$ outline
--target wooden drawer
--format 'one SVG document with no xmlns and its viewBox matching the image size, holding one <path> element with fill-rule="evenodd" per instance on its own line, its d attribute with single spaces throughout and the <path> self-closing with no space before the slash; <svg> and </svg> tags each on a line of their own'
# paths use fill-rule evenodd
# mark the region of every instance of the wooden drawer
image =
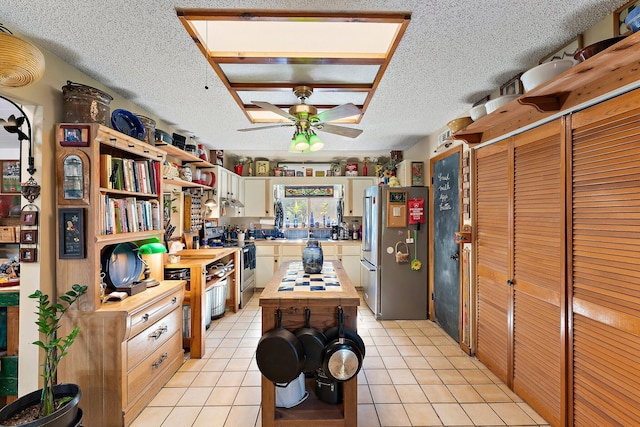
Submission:
<svg viewBox="0 0 640 427">
<path fill-rule="evenodd" d="M 134 337 L 153 324 L 164 318 L 167 314 L 176 308 L 181 306 L 182 302 L 181 294 L 180 290 L 167 295 L 161 299 L 155 301 L 151 304 L 131 313 L 130 318 L 131 320 L 130 333 L 129 337 Z"/>
<path fill-rule="evenodd" d="M 175 333 L 167 339 L 166 342 L 154 351 L 131 371 L 127 377 L 127 390 L 129 399 L 134 399 L 145 391 L 146 388 L 160 375 L 166 370 L 165 368 L 178 354 L 182 352 L 182 337 L 180 333 Z"/>
<path fill-rule="evenodd" d="M 180 309 L 176 307 L 169 315 L 150 326 L 142 332 L 127 342 L 127 371 L 129 371 L 142 361 L 151 352 L 163 344 L 172 335 L 177 332 L 180 333 L 181 329 L 182 314 Z"/>
</svg>

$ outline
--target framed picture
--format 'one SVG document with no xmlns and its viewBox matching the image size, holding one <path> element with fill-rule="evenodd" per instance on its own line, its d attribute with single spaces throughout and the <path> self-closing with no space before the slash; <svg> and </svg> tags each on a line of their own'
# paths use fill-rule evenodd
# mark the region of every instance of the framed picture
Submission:
<svg viewBox="0 0 640 427">
<path fill-rule="evenodd" d="M 500 95 L 519 95 L 524 93 L 523 85 L 520 79 L 521 73 L 513 77 L 508 81 L 502 85 L 501 84 L 500 91 Z"/>
<path fill-rule="evenodd" d="M 23 244 L 36 244 L 37 242 L 37 234 L 38 236 L 37 230 L 21 230 L 20 233 L 20 243 Z"/>
<path fill-rule="evenodd" d="M 21 221 L 20 221 L 22 225 L 34 226 L 38 224 L 38 211 L 22 211 L 21 214 Z"/>
<path fill-rule="evenodd" d="M 637 7 L 640 7 L 640 0 L 631 0 L 621 7 L 616 10 L 613 15 L 614 36 L 622 36 L 630 34 L 631 31 L 624 22 L 630 12 Z"/>
<path fill-rule="evenodd" d="M 411 178 L 411 186 L 424 186 L 424 162 L 411 162 L 411 171 L 412 169 Z"/>
<path fill-rule="evenodd" d="M 35 248 L 21 248 L 20 251 L 20 261 L 23 262 L 29 263 L 36 262 L 37 258 L 37 249 Z"/>
<path fill-rule="evenodd" d="M 66 124 L 68 125 L 60 125 L 58 129 L 58 133 L 57 137 L 60 145 L 65 147 L 69 146 L 74 147 L 89 147 L 89 132 L 90 126 L 87 125 Z"/>
<path fill-rule="evenodd" d="M 64 208 L 59 210 L 58 214 L 59 234 L 59 258 L 64 259 L 81 258 L 85 258 L 85 241 L 84 218 L 84 208 Z"/>
<path fill-rule="evenodd" d="M 20 160 L 6 160 L 2 162 L 2 182 L 1 191 L 4 193 L 21 193 L 21 189 Z"/>
<path fill-rule="evenodd" d="M 556 50 L 550 54 L 542 58 L 539 62 L 539 64 L 550 62 L 554 60 L 565 59 L 571 59 L 577 62 L 573 57 L 576 52 L 583 47 L 583 40 L 582 33 L 564 46 Z"/>
</svg>

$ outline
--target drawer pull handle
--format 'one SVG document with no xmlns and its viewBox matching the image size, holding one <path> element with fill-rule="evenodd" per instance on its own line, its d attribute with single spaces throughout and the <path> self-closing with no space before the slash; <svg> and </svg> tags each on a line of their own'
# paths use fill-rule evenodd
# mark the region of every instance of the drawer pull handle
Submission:
<svg viewBox="0 0 640 427">
<path fill-rule="evenodd" d="M 159 367 L 168 357 L 168 353 L 163 353 L 161 357 L 155 362 L 153 364 L 153 368 L 155 369 Z"/>
<path fill-rule="evenodd" d="M 149 319 L 149 314 L 144 314 L 142 317 L 143 322 L 147 322 Z"/>
<path fill-rule="evenodd" d="M 149 337 L 157 340 L 162 334 L 168 331 L 168 329 L 167 325 L 162 325 L 155 331 L 149 334 Z"/>
<path fill-rule="evenodd" d="M 177 297 L 173 297 L 172 300 L 172 302 L 170 303 L 175 304 L 177 301 Z"/>
</svg>

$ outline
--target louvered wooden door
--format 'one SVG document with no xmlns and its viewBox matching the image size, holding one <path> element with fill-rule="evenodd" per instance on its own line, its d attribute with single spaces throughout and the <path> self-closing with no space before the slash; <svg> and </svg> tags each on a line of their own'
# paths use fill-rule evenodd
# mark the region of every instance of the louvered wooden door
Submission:
<svg viewBox="0 0 640 427">
<path fill-rule="evenodd" d="M 638 425 L 640 418 L 640 133 L 640 95 L 637 90 L 573 115 L 571 163 L 572 187 L 571 213 L 572 231 L 571 240 L 570 289 L 572 293 L 573 327 L 571 344 L 573 353 L 572 392 L 573 409 L 570 422 L 575 426 Z"/>
<path fill-rule="evenodd" d="M 509 240 L 510 216 L 509 141 L 502 141 L 475 151 L 475 213 L 476 223 L 475 254 L 477 301 L 476 356 L 503 381 L 508 383 L 508 376 L 510 352 L 509 329 L 509 318 L 511 302 L 511 290 L 506 284 L 509 277 L 509 259 L 510 245 Z"/>
<path fill-rule="evenodd" d="M 563 387 L 561 379 L 565 372 L 562 368 L 564 352 L 561 320 L 565 310 L 563 293 L 565 272 L 564 217 L 564 172 L 561 146 L 562 122 L 558 120 L 513 137 L 513 262 L 512 268 L 513 288 L 513 345 L 512 372 L 513 390 L 522 396 L 527 396 L 530 405 L 553 425 L 560 425 Z"/>
</svg>

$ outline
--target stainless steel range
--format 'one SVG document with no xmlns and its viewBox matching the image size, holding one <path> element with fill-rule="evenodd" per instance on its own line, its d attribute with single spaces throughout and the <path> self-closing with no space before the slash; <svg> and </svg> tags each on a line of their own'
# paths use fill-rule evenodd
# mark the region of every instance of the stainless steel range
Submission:
<svg viewBox="0 0 640 427">
<path fill-rule="evenodd" d="M 243 308 L 248 302 L 254 294 L 255 288 L 256 248 L 253 242 L 244 241 L 242 245 L 235 239 L 226 239 L 225 232 L 225 227 L 219 226 L 215 226 L 210 222 L 205 221 L 204 228 L 204 239 L 205 247 L 242 247 L 242 256 L 240 257 L 239 276 L 240 295 L 239 308 Z"/>
</svg>

